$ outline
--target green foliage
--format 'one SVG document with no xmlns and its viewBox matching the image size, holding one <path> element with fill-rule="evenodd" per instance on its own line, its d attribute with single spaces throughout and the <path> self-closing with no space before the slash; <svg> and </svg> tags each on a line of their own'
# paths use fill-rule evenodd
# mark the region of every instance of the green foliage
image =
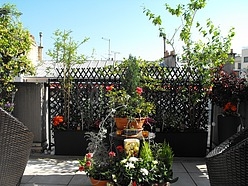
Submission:
<svg viewBox="0 0 248 186">
<path fill-rule="evenodd" d="M 13 111 L 13 105 L 14 94 L 16 91 L 15 87 L 12 83 L 13 79 L 21 74 L 34 74 L 34 68 L 31 61 L 27 58 L 27 54 L 30 50 L 33 42 L 31 37 L 29 31 L 24 28 L 22 24 L 19 20 L 21 13 L 17 10 L 15 5 L 8 4 L 4 4 L 0 9 L 0 106 L 10 112 Z M 7 105 L 12 105 L 11 108 Z"/>
<path fill-rule="evenodd" d="M 152 149 L 150 147 L 150 143 L 146 141 L 143 141 L 141 151 L 140 149 L 140 153 L 139 157 L 143 159 L 145 161 L 153 161 L 154 159 Z"/>
<path fill-rule="evenodd" d="M 127 93 L 131 96 L 133 96 L 135 92 L 134 93 L 135 88 L 140 86 L 140 68 L 138 62 L 138 60 L 134 57 L 130 55 L 128 59 L 123 62 L 126 67 L 126 70 L 124 75 L 121 79 L 123 86 Z"/>
<path fill-rule="evenodd" d="M 208 87 L 211 83 L 211 77 L 212 69 L 224 64 L 227 62 L 232 62 L 234 61 L 227 56 L 230 51 L 231 42 L 235 34 L 234 27 L 230 29 L 226 37 L 222 36 L 220 28 L 214 26 L 214 24 L 208 19 L 206 23 L 206 28 L 204 29 L 199 22 L 194 23 L 195 16 L 198 11 L 206 6 L 206 0 L 190 0 L 188 4 L 178 4 L 176 8 L 172 8 L 169 4 L 165 4 L 166 10 L 173 16 L 179 17 L 182 23 L 178 27 L 173 35 L 170 39 L 166 37 L 165 29 L 162 24 L 161 16 L 157 16 L 148 9 L 144 8 L 143 12 L 145 13 L 147 17 L 151 20 L 154 25 L 159 27 L 160 36 L 166 39 L 166 43 L 171 45 L 174 50 L 174 37 L 179 30 L 179 36 L 180 40 L 184 42 L 183 49 L 182 60 L 186 65 L 188 67 L 193 67 L 198 69 L 197 73 L 201 73 L 204 77 L 202 81 Z M 198 31 L 202 38 L 196 41 L 193 40 L 192 35 L 192 27 L 198 28 Z"/>
<path fill-rule="evenodd" d="M 86 61 L 85 55 L 81 54 L 78 54 L 78 49 L 79 51 L 80 46 L 89 40 L 89 38 L 86 38 L 79 42 L 74 40 L 71 35 L 73 31 L 64 31 L 56 30 L 54 33 L 54 47 L 53 49 L 49 49 L 47 53 L 52 59 L 56 63 L 60 65 L 63 70 L 62 88 L 63 92 L 64 103 L 63 112 L 64 120 L 68 127 L 70 126 L 68 124 L 70 120 L 70 105 L 72 104 L 71 99 L 71 91 L 73 88 L 72 80 L 73 78 L 71 75 L 73 71 L 73 66 L 77 64 L 82 64 Z"/>
</svg>

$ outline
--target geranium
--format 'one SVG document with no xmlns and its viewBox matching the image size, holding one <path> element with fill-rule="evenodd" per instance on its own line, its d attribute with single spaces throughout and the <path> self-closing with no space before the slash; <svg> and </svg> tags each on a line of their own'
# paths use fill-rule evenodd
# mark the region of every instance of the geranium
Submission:
<svg viewBox="0 0 248 186">
<path fill-rule="evenodd" d="M 224 106 L 223 111 L 223 115 L 232 115 L 236 116 L 239 115 L 237 111 L 237 104 L 230 102 L 229 102 Z"/>
<path fill-rule="evenodd" d="M 111 109 L 115 111 L 115 117 L 127 117 L 131 119 L 139 117 L 147 117 L 147 116 L 155 111 L 153 103 L 146 101 L 144 97 L 142 96 L 143 90 L 141 87 L 138 87 L 130 94 L 129 95 L 125 89 L 118 89 L 112 85 L 106 87 L 107 92 L 107 96 L 109 99 L 109 105 Z"/>
<path fill-rule="evenodd" d="M 66 124 L 64 122 L 64 117 L 59 115 L 57 116 L 56 116 L 52 119 L 53 123 L 53 127 L 54 129 L 58 129 L 65 130 L 65 126 Z"/>
<path fill-rule="evenodd" d="M 79 171 L 83 171 L 85 172 L 87 176 L 92 177 L 95 179 L 102 180 L 109 180 L 109 179 L 111 176 L 111 168 L 116 160 L 115 161 L 116 157 L 115 152 L 111 151 L 110 151 L 106 160 L 104 161 L 106 162 L 99 163 L 99 161 L 95 158 L 93 153 L 88 153 L 84 156 L 83 160 L 79 160 Z"/>
<path fill-rule="evenodd" d="M 237 108 L 240 102 L 241 102 L 247 99 L 248 93 L 248 88 L 246 79 L 238 77 L 235 72 L 228 73 L 221 67 L 220 67 L 215 74 L 215 76 L 212 81 L 213 85 L 212 89 L 209 96 L 212 102 L 213 103 L 223 108 L 224 114 L 233 114 L 237 112 Z"/>
</svg>

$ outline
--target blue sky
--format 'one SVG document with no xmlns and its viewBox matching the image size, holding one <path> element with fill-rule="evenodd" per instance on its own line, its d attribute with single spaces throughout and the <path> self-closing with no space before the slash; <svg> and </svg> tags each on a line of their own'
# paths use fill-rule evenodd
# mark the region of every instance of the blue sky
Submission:
<svg viewBox="0 0 248 186">
<path fill-rule="evenodd" d="M 83 45 L 80 51 L 90 58 L 94 49 L 94 59 L 104 59 L 108 58 L 109 41 L 103 39 L 110 39 L 111 58 L 116 57 L 116 60 L 127 58 L 129 54 L 147 60 L 156 60 L 163 57 L 163 40 L 159 36 L 159 31 L 148 19 L 143 12 L 144 6 L 156 14 L 162 16 L 164 26 L 168 37 L 172 36 L 176 27 L 178 27 L 180 23 L 179 19 L 171 16 L 166 12 L 164 4 L 167 3 L 174 7 L 179 3 L 186 3 L 190 0 L 103 0 L 44 0 L 40 1 L 36 0 L 0 0 L 0 5 L 7 3 L 15 4 L 18 10 L 23 13 L 21 20 L 25 28 L 27 28 L 36 39 L 37 44 L 39 44 L 39 32 L 43 32 L 42 44 L 44 48 L 43 56 L 45 60 L 51 58 L 46 55 L 46 51 L 53 48 L 53 34 L 56 29 L 65 30 L 71 30 L 74 40 L 79 41 L 86 37 L 90 38 L 88 42 Z M 248 46 L 248 13 L 247 9 L 248 5 L 248 0 L 229 1 L 225 0 L 208 0 L 206 7 L 198 12 L 195 19 L 203 23 L 209 18 L 213 21 L 215 25 L 220 27 L 224 36 L 231 27 L 235 28 L 236 35 L 232 43 L 232 47 L 236 53 L 241 53 L 242 48 Z M 175 43 L 176 49 L 176 53 L 180 53 L 181 49 L 180 43 L 176 39 Z M 170 51 L 172 48 L 166 48 Z"/>
</svg>

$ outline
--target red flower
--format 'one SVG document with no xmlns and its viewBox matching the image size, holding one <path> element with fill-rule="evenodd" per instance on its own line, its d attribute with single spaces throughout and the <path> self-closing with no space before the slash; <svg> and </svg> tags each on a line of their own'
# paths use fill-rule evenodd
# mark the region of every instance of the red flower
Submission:
<svg viewBox="0 0 248 186">
<path fill-rule="evenodd" d="M 87 161 L 85 164 L 86 167 L 90 167 L 91 165 L 91 161 Z"/>
<path fill-rule="evenodd" d="M 119 152 L 123 152 L 124 149 L 123 146 L 120 145 L 116 147 Z"/>
<path fill-rule="evenodd" d="M 115 157 L 116 156 L 115 152 L 111 151 L 109 153 L 110 158 L 111 157 Z"/>
<path fill-rule="evenodd" d="M 64 121 L 63 116 L 55 116 L 53 119 L 53 125 L 56 126 L 57 126 Z"/>
<path fill-rule="evenodd" d="M 112 91 L 114 87 L 113 85 L 109 86 L 106 86 L 106 90 L 108 91 Z"/>
<path fill-rule="evenodd" d="M 132 181 L 132 186 L 137 186 L 136 182 L 134 181 Z"/>
<path fill-rule="evenodd" d="M 79 171 L 84 171 L 84 166 L 79 166 Z"/>
<path fill-rule="evenodd" d="M 142 94 L 143 90 L 141 87 L 137 87 L 136 90 L 136 91 L 140 96 Z"/>
</svg>

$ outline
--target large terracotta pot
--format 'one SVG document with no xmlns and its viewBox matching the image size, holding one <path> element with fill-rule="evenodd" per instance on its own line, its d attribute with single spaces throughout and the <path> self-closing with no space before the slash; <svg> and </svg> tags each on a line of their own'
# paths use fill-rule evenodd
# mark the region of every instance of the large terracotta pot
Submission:
<svg viewBox="0 0 248 186">
<path fill-rule="evenodd" d="M 108 182 L 107 180 L 97 180 L 91 177 L 90 178 L 90 179 L 92 186 L 106 186 Z"/>
<path fill-rule="evenodd" d="M 114 118 L 116 125 L 116 126 L 118 130 L 122 130 L 128 127 L 129 124 L 129 128 L 140 129 L 142 129 L 146 118 L 145 117 L 143 118 L 136 118 L 135 121 L 130 122 L 128 119 L 129 118 Z"/>
</svg>

